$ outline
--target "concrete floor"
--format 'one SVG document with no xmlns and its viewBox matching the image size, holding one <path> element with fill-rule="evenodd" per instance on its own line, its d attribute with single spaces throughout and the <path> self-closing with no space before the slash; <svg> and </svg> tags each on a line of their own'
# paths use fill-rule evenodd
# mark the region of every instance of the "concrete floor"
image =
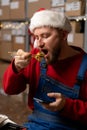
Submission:
<svg viewBox="0 0 87 130">
<path fill-rule="evenodd" d="M 27 118 L 28 116 L 31 112 L 28 107 L 27 105 L 28 104 L 21 101 L 11 97 L 11 96 L 4 95 L 3 93 L 4 92 L 0 93 L 0 114 L 3 114 L 8 116 L 9 118 L 10 119 L 15 122 L 21 125 L 22 124 L 27 121 Z"/>
</svg>

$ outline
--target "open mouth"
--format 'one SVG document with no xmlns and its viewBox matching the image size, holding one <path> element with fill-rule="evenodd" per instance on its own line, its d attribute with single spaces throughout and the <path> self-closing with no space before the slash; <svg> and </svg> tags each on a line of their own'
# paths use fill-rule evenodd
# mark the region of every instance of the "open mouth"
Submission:
<svg viewBox="0 0 87 130">
<path fill-rule="evenodd" d="M 47 55 L 48 51 L 47 49 L 42 49 L 41 51 L 45 54 L 43 55 Z"/>
</svg>

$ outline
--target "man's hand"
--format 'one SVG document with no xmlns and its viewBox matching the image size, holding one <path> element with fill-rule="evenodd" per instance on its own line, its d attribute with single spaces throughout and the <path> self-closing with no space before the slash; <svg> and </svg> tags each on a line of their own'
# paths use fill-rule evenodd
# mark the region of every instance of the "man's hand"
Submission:
<svg viewBox="0 0 87 130">
<path fill-rule="evenodd" d="M 18 72 L 22 69 L 26 67 L 28 65 L 31 58 L 31 53 L 27 52 L 25 52 L 21 49 L 19 49 L 14 57 L 15 58 L 14 63 L 16 68 Z"/>
<path fill-rule="evenodd" d="M 66 99 L 65 98 L 61 93 L 48 93 L 47 96 L 49 96 L 51 98 L 55 98 L 55 101 L 51 103 L 45 104 L 46 103 L 42 103 L 43 107 L 51 111 L 58 111 L 62 110 L 65 104 Z"/>
</svg>

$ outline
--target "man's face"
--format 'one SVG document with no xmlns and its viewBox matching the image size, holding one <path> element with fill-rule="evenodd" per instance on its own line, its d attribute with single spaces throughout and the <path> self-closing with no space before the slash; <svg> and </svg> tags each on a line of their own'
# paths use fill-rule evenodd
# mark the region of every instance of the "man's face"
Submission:
<svg viewBox="0 0 87 130">
<path fill-rule="evenodd" d="M 62 36 L 62 31 L 60 30 L 48 27 L 39 27 L 41 28 L 36 28 L 34 31 L 35 39 L 37 43 L 38 48 L 46 55 L 44 56 L 47 63 L 47 64 L 51 64 L 58 60 L 58 58 L 60 54 L 62 44 L 63 34 Z"/>
</svg>

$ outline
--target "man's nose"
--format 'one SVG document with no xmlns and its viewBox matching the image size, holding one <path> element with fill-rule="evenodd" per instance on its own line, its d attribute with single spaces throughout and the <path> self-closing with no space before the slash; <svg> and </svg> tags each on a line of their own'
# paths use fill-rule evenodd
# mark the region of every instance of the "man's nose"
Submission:
<svg viewBox="0 0 87 130">
<path fill-rule="evenodd" d="M 43 47 L 44 45 L 44 43 L 42 39 L 40 38 L 38 41 L 38 45 L 39 47 Z"/>
</svg>

